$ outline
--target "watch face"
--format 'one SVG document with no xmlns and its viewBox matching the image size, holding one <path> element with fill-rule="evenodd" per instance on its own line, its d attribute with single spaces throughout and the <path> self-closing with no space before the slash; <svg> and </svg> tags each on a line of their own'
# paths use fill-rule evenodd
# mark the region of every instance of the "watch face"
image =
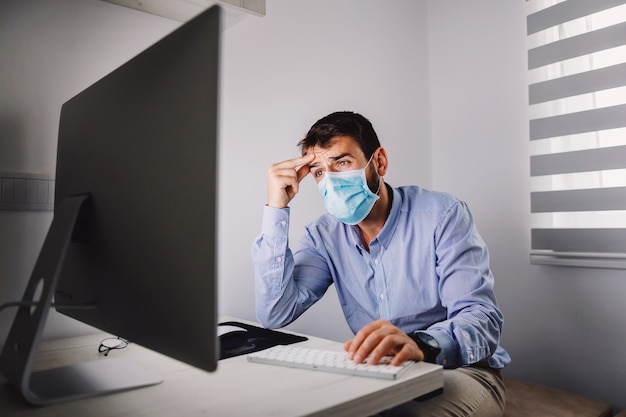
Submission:
<svg viewBox="0 0 626 417">
<path fill-rule="evenodd" d="M 439 345 L 435 338 L 434 338 L 430 335 L 426 333 L 418 333 L 418 336 L 423 342 L 427 344 L 433 348 L 438 349 Z"/>
</svg>

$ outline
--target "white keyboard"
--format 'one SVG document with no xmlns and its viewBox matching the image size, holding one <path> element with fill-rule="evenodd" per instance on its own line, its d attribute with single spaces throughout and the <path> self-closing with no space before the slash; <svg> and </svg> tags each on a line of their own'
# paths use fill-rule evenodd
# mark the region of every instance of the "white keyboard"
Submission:
<svg viewBox="0 0 626 417">
<path fill-rule="evenodd" d="M 347 357 L 347 353 L 340 351 L 335 351 L 312 349 L 290 345 L 280 345 L 261 351 L 252 353 L 247 355 L 248 361 L 252 362 L 329 372 L 386 379 L 396 379 L 415 362 L 407 361 L 399 366 L 389 365 L 391 357 L 385 357 L 376 365 L 369 365 L 364 363 L 358 364 Z"/>
</svg>

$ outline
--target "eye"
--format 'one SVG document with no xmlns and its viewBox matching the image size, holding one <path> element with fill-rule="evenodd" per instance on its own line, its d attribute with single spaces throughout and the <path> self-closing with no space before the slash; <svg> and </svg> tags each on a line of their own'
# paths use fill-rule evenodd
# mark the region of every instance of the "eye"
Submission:
<svg viewBox="0 0 626 417">
<path fill-rule="evenodd" d="M 337 161 L 335 165 L 335 169 L 336 169 L 339 171 L 348 169 L 350 167 L 351 163 L 349 160 L 343 159 L 338 161 Z"/>
<path fill-rule="evenodd" d="M 324 170 L 320 169 L 313 172 L 313 176 L 316 178 L 321 178 L 323 176 L 324 172 Z"/>
</svg>

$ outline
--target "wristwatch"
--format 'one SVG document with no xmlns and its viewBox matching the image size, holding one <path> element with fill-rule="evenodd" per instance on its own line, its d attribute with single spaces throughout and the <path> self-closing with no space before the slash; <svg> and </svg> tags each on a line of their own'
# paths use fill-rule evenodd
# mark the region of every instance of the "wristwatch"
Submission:
<svg viewBox="0 0 626 417">
<path fill-rule="evenodd" d="M 419 331 L 407 335 L 412 339 L 413 339 L 424 354 L 425 358 L 424 359 L 425 362 L 435 363 L 437 356 L 441 352 L 441 348 L 439 344 L 436 339 L 427 333 Z"/>
</svg>

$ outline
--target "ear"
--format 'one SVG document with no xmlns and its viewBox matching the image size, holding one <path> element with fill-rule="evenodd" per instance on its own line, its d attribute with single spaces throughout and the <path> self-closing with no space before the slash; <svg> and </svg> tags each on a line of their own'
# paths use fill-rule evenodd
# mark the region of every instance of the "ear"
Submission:
<svg viewBox="0 0 626 417">
<path fill-rule="evenodd" d="M 387 154 L 384 148 L 380 147 L 375 151 L 374 158 L 376 162 L 377 172 L 380 177 L 385 177 L 388 167 L 388 159 Z"/>
</svg>

